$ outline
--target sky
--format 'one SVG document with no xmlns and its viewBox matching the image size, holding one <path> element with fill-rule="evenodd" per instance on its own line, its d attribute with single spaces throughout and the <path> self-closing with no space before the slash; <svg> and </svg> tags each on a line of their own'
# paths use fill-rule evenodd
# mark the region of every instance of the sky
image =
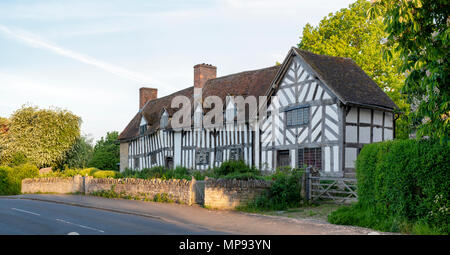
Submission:
<svg viewBox="0 0 450 255">
<path fill-rule="evenodd" d="M 198 0 L 101 0 L 0 0 L 0 117 L 8 117 L 23 105 L 32 105 L 41 108 L 57 107 L 68 110 L 82 118 L 81 132 L 96 141 L 110 131 L 122 131 L 139 109 L 139 87 L 149 87 L 158 88 L 158 98 L 193 85 L 193 66 L 200 63 L 206 63 L 217 66 L 217 77 L 239 72 L 267 67 L 283 60 L 290 48 L 297 45 L 304 26 L 308 23 L 315 26 L 327 15 L 351 4 L 354 0 Z"/>
</svg>

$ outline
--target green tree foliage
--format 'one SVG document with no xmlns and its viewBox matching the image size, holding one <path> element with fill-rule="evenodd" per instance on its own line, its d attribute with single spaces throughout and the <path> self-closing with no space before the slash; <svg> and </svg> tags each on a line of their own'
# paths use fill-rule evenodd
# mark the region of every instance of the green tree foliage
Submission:
<svg viewBox="0 0 450 255">
<path fill-rule="evenodd" d="M 106 138 L 102 137 L 95 145 L 92 159 L 89 164 L 90 167 L 95 167 L 99 169 L 110 169 L 115 170 L 117 169 L 117 165 L 120 161 L 120 145 L 118 141 L 118 131 L 107 132 Z"/>
<path fill-rule="evenodd" d="M 403 90 L 412 106 L 411 121 L 417 126 L 417 133 L 419 137 L 423 135 L 439 138 L 441 142 L 449 142 L 450 105 L 449 72 L 449 50 L 450 2 L 446 0 L 380 0 L 375 3 L 368 13 L 373 19 L 382 13 L 384 14 L 385 31 L 388 33 L 387 46 L 398 45 L 394 48 L 387 48 L 386 57 L 391 59 L 399 55 L 402 62 L 401 70 L 406 72 L 407 76 Z"/>
<path fill-rule="evenodd" d="M 0 163 L 2 158 L 1 156 L 2 154 L 2 150 L 5 149 L 6 140 L 7 134 L 9 130 L 10 126 L 10 122 L 9 119 L 0 117 Z"/>
<path fill-rule="evenodd" d="M 57 167 L 58 169 L 73 168 L 83 168 L 87 167 L 93 156 L 93 151 L 92 140 L 85 136 L 80 136 L 82 137 L 78 137 L 72 147 L 66 152 L 65 156 L 61 162 L 58 162 Z"/>
<path fill-rule="evenodd" d="M 41 109 L 31 106 L 24 106 L 12 114 L 8 131 L 2 139 L 1 159 L 2 163 L 9 163 L 15 159 L 25 157 L 30 163 L 39 167 L 51 166 L 63 159 L 67 150 L 69 150 L 74 143 L 76 139 L 80 134 L 80 125 L 81 119 L 77 116 L 68 111 L 57 108 L 45 109 Z"/>
<path fill-rule="evenodd" d="M 308 24 L 304 27 L 300 42 L 297 46 L 301 49 L 313 52 L 319 54 L 351 58 L 383 89 L 404 113 L 408 112 L 409 108 L 404 97 L 400 92 L 404 82 L 404 77 L 398 70 L 401 65 L 400 59 L 395 57 L 387 61 L 383 58 L 383 49 L 392 49 L 392 46 L 384 44 L 383 41 L 387 36 L 384 25 L 381 18 L 375 19 L 369 19 L 367 13 L 371 5 L 368 1 L 363 0 L 359 0 L 347 7 L 335 13 L 331 13 L 321 21 L 317 28 Z M 402 114 L 400 118 L 397 122 L 397 130 L 396 134 L 398 138 L 407 138 L 409 134 L 407 122 L 406 114 Z"/>
</svg>

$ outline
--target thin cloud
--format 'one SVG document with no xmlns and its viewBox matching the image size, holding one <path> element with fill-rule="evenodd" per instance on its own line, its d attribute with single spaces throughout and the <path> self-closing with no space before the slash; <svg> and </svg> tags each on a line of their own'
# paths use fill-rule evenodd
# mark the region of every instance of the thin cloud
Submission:
<svg viewBox="0 0 450 255">
<path fill-rule="evenodd" d="M 0 31 L 10 37 L 17 39 L 26 44 L 33 47 L 48 50 L 57 54 L 63 56 L 79 61 L 86 64 L 91 65 L 113 74 L 136 82 L 143 83 L 150 83 L 158 86 L 162 86 L 162 83 L 144 75 L 131 71 L 125 69 L 96 59 L 86 55 L 78 53 L 68 49 L 63 48 L 55 44 L 41 38 L 27 31 L 21 30 L 12 30 L 4 25 L 0 25 Z"/>
</svg>

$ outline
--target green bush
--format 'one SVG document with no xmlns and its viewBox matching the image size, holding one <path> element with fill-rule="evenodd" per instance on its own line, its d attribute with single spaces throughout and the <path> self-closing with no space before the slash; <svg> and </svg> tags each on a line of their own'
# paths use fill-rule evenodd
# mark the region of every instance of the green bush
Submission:
<svg viewBox="0 0 450 255">
<path fill-rule="evenodd" d="M 246 211 L 273 210 L 283 210 L 289 208 L 301 206 L 302 197 L 301 196 L 301 180 L 303 171 L 299 169 L 279 169 L 270 177 L 273 181 L 271 187 L 251 201 L 245 206 L 238 209 Z"/>
<path fill-rule="evenodd" d="M 329 221 L 338 224 L 348 224 L 369 227 L 383 231 L 398 231 L 407 232 L 412 231 L 425 232 L 418 229 L 431 229 L 439 233 L 449 233 L 449 199 L 450 161 L 448 155 L 450 155 L 450 147 L 433 140 L 396 140 L 385 142 L 365 145 L 356 161 L 356 174 L 358 182 L 358 203 L 350 207 L 338 210 L 330 215 Z"/>
<path fill-rule="evenodd" d="M 23 164 L 16 166 L 12 167 L 6 166 L 0 166 L 0 195 L 16 195 L 21 193 L 21 183 L 23 179 L 28 178 L 33 178 L 39 176 L 39 170 L 36 166 L 29 164 Z"/>
<path fill-rule="evenodd" d="M 220 167 L 214 168 L 213 173 L 214 177 L 218 178 L 232 175 L 239 176 L 238 174 L 241 173 L 251 174 L 256 175 L 260 175 L 260 171 L 257 168 L 248 166 L 244 161 L 240 160 L 239 161 L 229 160 L 231 161 L 226 161 L 221 164 Z"/>
<path fill-rule="evenodd" d="M 100 171 L 95 171 L 92 176 L 95 178 L 121 178 L 123 177 L 121 173 L 117 171 L 109 170 L 98 170 Z"/>
</svg>

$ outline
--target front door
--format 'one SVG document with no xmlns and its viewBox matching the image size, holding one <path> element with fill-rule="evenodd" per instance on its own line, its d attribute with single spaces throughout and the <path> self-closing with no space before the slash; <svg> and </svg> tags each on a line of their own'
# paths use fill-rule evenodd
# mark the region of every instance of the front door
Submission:
<svg viewBox="0 0 450 255">
<path fill-rule="evenodd" d="M 281 150 L 277 151 L 277 167 L 291 167 L 290 160 L 289 150 Z"/>
</svg>

